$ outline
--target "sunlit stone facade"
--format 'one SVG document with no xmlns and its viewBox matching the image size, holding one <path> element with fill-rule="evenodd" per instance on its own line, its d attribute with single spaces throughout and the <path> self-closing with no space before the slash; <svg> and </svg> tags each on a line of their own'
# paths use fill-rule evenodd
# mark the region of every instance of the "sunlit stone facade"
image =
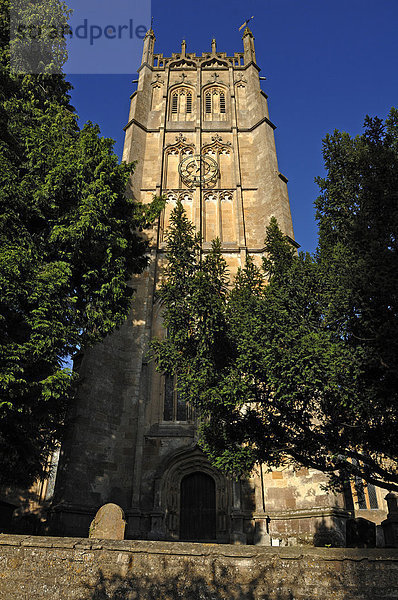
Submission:
<svg viewBox="0 0 398 600">
<path fill-rule="evenodd" d="M 171 379 L 156 372 L 154 365 L 147 360 L 150 337 L 163 335 L 160 306 L 154 300 L 164 264 L 165 236 L 172 208 L 180 197 L 188 215 L 202 235 L 204 252 L 217 235 L 221 240 L 222 250 L 232 276 L 250 253 L 259 264 L 263 253 L 265 230 L 273 214 L 284 232 L 294 243 L 286 177 L 279 172 L 274 139 L 274 126 L 269 117 L 266 94 L 261 89 L 252 33 L 247 27 L 243 36 L 243 51 L 230 56 L 218 51 L 214 39 L 210 51 L 198 56 L 188 52 L 184 41 L 180 51 L 169 57 L 154 53 L 155 35 L 151 29 L 146 35 L 137 89 L 132 95 L 125 139 L 123 160 L 137 162 L 129 191 L 138 201 L 149 202 L 155 194 L 167 196 L 167 205 L 158 226 L 151 231 L 151 262 L 144 274 L 132 279 L 135 295 L 131 313 L 124 326 L 101 344 L 86 352 L 79 366 L 82 378 L 79 395 L 70 417 L 69 435 L 62 448 L 53 507 L 53 527 L 55 534 L 87 536 L 89 524 L 99 507 L 108 502 L 118 503 L 126 513 L 128 538 L 177 540 L 182 539 L 275 545 L 320 544 L 345 545 L 346 520 L 358 506 L 346 506 L 343 495 L 326 494 L 323 489 L 324 475 L 312 470 L 267 472 L 266 466 L 258 467 L 247 481 L 232 481 L 213 469 L 197 446 L 196 428 L 192 412 L 178 401 Z M 382 494 L 378 489 L 372 506 L 362 506 L 362 514 L 379 523 L 385 516 Z"/>
</svg>

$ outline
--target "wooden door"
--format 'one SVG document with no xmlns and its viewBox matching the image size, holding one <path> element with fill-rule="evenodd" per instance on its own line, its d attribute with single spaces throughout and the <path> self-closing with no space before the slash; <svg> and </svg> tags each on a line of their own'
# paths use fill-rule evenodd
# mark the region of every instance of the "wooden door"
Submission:
<svg viewBox="0 0 398 600">
<path fill-rule="evenodd" d="M 212 477 L 202 472 L 195 472 L 184 477 L 181 483 L 180 510 L 180 540 L 193 541 L 216 540 L 216 502 L 215 483 Z"/>
</svg>

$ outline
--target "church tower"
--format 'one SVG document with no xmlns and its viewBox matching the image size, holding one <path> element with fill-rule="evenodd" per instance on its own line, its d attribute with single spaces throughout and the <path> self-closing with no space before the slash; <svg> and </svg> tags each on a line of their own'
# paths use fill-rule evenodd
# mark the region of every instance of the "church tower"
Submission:
<svg viewBox="0 0 398 600">
<path fill-rule="evenodd" d="M 186 42 L 182 41 L 181 50 L 169 57 L 154 53 L 155 35 L 151 28 L 146 34 L 137 88 L 131 97 L 131 107 L 126 127 L 123 161 L 137 161 L 129 192 L 138 200 L 149 203 L 154 195 L 167 197 L 167 203 L 157 227 L 151 230 L 151 261 L 146 271 L 132 280 L 135 295 L 130 316 L 122 328 L 97 346 L 85 352 L 80 366 L 81 386 L 70 420 L 70 431 L 62 449 L 54 502 L 55 532 L 65 535 L 87 536 L 89 525 L 99 507 L 108 502 L 118 503 L 123 509 L 127 519 L 126 537 L 139 539 L 192 540 L 250 543 L 269 543 L 271 533 L 299 542 L 313 535 L 317 520 L 338 527 L 345 514 L 335 497 L 331 499 L 321 491 L 322 476 L 308 472 L 267 474 L 260 469 L 249 481 L 231 481 L 212 467 L 198 447 L 194 419 L 187 406 L 180 403 L 171 378 L 157 372 L 148 359 L 149 342 L 152 337 L 164 335 L 161 319 L 161 309 L 155 301 L 155 292 L 165 260 L 165 238 L 171 211 L 179 198 L 203 240 L 203 251 L 208 250 L 214 237 L 220 237 L 223 254 L 233 275 L 249 253 L 259 264 L 263 255 L 265 231 L 271 217 L 275 215 L 281 228 L 294 244 L 286 177 L 279 172 L 274 139 L 275 126 L 269 118 L 266 94 L 261 89 L 252 31 L 246 28 L 243 35 L 243 51 L 230 56 L 217 50 L 216 40 L 212 39 L 210 50 L 201 56 L 188 52 Z"/>
</svg>

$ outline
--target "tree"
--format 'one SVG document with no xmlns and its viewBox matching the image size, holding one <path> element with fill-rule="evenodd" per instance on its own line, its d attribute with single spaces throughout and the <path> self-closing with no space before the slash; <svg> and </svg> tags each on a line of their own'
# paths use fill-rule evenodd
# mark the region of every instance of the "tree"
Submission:
<svg viewBox="0 0 398 600">
<path fill-rule="evenodd" d="M 318 180 L 322 192 L 316 203 L 319 226 L 319 244 L 315 255 L 297 254 L 273 217 L 267 230 L 265 246 L 266 256 L 260 269 L 249 257 L 228 291 L 224 289 L 225 271 L 218 241 L 201 265 L 197 251 L 175 270 L 178 246 L 169 247 L 169 278 L 160 291 L 168 334 L 167 339 L 152 345 L 160 369 L 177 373 L 180 394 L 196 407 L 201 417 L 201 443 L 214 465 L 236 475 L 250 471 L 256 462 L 273 468 L 288 464 L 316 468 L 328 474 L 331 485 L 340 485 L 350 477 L 360 477 L 383 488 L 398 490 L 398 443 L 396 433 L 398 422 L 398 358 L 397 273 L 398 113 L 394 108 L 384 124 L 378 119 L 366 118 L 364 134 L 353 139 L 347 134 L 336 131 L 324 140 L 326 177 Z M 170 236 L 175 239 L 181 223 L 174 215 Z M 177 295 L 170 293 L 177 278 L 182 283 Z M 194 247 L 191 236 L 184 243 Z M 177 321 L 184 313 L 184 324 Z"/>
<path fill-rule="evenodd" d="M 1 94 L 0 101 L 0 365 L 0 484 L 27 486 L 41 473 L 49 453 L 61 435 L 65 407 L 74 391 L 77 376 L 64 366 L 69 356 L 100 340 L 123 322 L 129 309 L 132 293 L 128 282 L 131 275 L 142 271 L 147 263 L 147 243 L 138 231 L 154 220 L 163 203 L 159 200 L 146 207 L 134 202 L 125 192 L 134 164 L 119 164 L 113 149 L 113 140 L 102 138 L 98 126 L 88 123 L 81 131 L 68 93 L 71 87 L 62 74 L 14 74 L 10 67 L 8 2 L 1 0 L 0 23 L 1 48 L 0 63 Z"/>
</svg>

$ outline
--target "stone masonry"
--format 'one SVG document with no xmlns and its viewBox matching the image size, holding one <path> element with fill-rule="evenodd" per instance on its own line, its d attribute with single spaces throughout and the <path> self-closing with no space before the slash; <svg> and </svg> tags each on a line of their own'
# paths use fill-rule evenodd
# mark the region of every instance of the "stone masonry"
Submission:
<svg viewBox="0 0 398 600">
<path fill-rule="evenodd" d="M 398 550 L 381 550 L 269 548 L 207 544 L 89 540 L 76 538 L 54 538 L 0 535 L 0 600 L 141 600 L 184 600 L 188 599 L 221 600 L 398 600 Z"/>
<path fill-rule="evenodd" d="M 360 507 L 363 517 L 379 525 L 386 518 L 385 505 L 380 489 L 360 502 L 355 495 L 349 504 L 343 496 L 324 493 L 324 477 L 314 470 L 268 472 L 264 464 L 246 481 L 232 481 L 211 467 L 198 447 L 194 413 L 179 404 L 173 381 L 147 360 L 150 338 L 163 336 L 161 308 L 154 298 L 164 267 L 165 238 L 171 211 L 178 198 L 202 237 L 204 253 L 210 248 L 211 240 L 218 236 L 232 277 L 250 253 L 258 265 L 263 255 L 265 229 L 274 214 L 283 231 L 294 244 L 286 177 L 279 172 L 274 137 L 275 126 L 270 119 L 266 94 L 261 88 L 252 32 L 247 27 L 243 36 L 243 51 L 230 56 L 217 50 L 216 41 L 200 56 L 187 52 L 186 42 L 170 58 L 154 53 L 155 35 L 151 28 L 145 37 L 137 89 L 132 95 L 125 140 L 123 160 L 138 162 L 128 192 L 136 199 L 148 203 L 154 195 L 165 195 L 168 202 L 158 225 L 149 232 L 152 259 L 146 271 L 131 282 L 136 294 L 127 323 L 107 339 L 85 353 L 80 364 L 81 384 L 78 398 L 69 415 L 69 433 L 62 447 L 53 503 L 51 525 L 54 534 L 85 537 L 96 512 L 104 503 L 116 503 L 125 511 L 127 539 L 188 540 L 289 546 L 297 544 L 345 546 L 347 520 L 356 516 Z M 193 532 L 200 504 L 206 503 L 210 525 L 201 534 Z"/>
</svg>

